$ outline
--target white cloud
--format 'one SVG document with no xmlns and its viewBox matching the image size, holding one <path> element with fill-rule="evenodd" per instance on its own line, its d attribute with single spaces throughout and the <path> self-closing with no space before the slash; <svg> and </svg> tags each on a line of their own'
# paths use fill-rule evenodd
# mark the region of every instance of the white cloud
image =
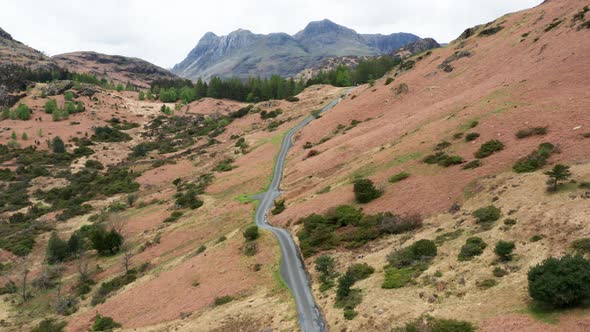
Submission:
<svg viewBox="0 0 590 332">
<path fill-rule="evenodd" d="M 212 31 L 219 35 L 226 34 L 238 28 L 245 28 L 257 33 L 282 32 L 293 34 L 305 27 L 309 21 L 327 18 L 353 29 L 360 33 L 374 33 L 411 32 L 423 37 L 433 37 L 440 42 L 447 42 L 457 37 L 465 28 L 492 20 L 504 14 L 538 5 L 542 0 L 363 0 L 252 0 L 244 1 L 228 0 L 206 1 L 172 0 L 161 1 L 151 0 L 111 0 L 91 1 L 57 0 L 50 1 L 36 0 L 4 0 L 0 14 L 0 26 L 16 39 L 51 55 L 80 50 L 92 50 L 105 53 L 139 57 L 165 67 L 170 67 L 182 60 L 205 32 Z"/>
</svg>

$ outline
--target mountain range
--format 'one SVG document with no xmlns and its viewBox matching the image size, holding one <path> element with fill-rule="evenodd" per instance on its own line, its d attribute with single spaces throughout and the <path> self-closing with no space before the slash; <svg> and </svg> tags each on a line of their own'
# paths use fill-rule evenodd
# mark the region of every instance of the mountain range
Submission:
<svg viewBox="0 0 590 332">
<path fill-rule="evenodd" d="M 388 53 L 421 38 L 411 33 L 393 33 L 388 35 L 376 34 L 360 34 L 353 30 L 326 19 L 309 23 L 304 29 L 292 36 L 285 33 L 255 34 L 248 30 L 240 29 L 232 32 L 226 36 L 218 36 L 211 32 L 206 33 L 189 53 L 185 59 L 172 68 L 172 72 L 179 76 L 194 80 L 201 78 L 206 80 L 213 76 L 246 78 L 253 76 L 267 77 L 276 74 L 283 76 L 293 76 L 305 69 L 314 66 L 331 57 L 352 56 L 375 56 Z"/>
</svg>

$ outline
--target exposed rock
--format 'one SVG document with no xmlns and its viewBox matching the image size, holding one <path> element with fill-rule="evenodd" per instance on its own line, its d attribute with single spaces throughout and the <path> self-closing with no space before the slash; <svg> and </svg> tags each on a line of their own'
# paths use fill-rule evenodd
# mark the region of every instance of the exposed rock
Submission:
<svg viewBox="0 0 590 332">
<path fill-rule="evenodd" d="M 99 92 L 99 91 L 96 87 L 96 86 L 90 84 L 82 83 L 81 86 L 81 88 L 77 90 L 77 94 L 80 96 L 83 96 L 90 97 Z"/>
<path fill-rule="evenodd" d="M 51 96 L 58 95 L 73 87 L 73 82 L 69 80 L 58 80 L 60 81 L 55 81 L 48 84 L 45 90 L 46 95 Z"/>
</svg>

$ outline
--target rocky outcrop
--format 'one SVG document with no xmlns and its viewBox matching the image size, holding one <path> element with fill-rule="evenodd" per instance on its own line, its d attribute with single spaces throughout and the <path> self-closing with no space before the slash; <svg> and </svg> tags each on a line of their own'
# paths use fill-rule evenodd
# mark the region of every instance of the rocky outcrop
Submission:
<svg viewBox="0 0 590 332">
<path fill-rule="evenodd" d="M 48 84 L 46 88 L 44 90 L 45 94 L 49 96 L 59 95 L 66 91 L 67 90 L 72 88 L 73 86 L 73 82 L 69 80 L 61 80 L 57 81 L 54 81 Z"/>
<path fill-rule="evenodd" d="M 180 76 L 194 80 L 198 78 L 208 79 L 213 76 L 246 78 L 252 76 L 258 76 L 267 77 L 274 74 L 285 76 L 294 76 L 303 70 L 318 65 L 328 58 L 346 56 L 373 56 L 388 53 L 390 49 L 398 48 L 420 38 L 414 35 L 405 33 L 386 35 L 361 35 L 353 30 L 337 24 L 328 20 L 324 20 L 309 23 L 304 29 L 292 36 L 284 33 L 274 33 L 266 35 L 255 34 L 247 30 L 237 30 L 225 36 L 218 36 L 211 32 L 206 33 L 183 61 L 173 67 L 172 72 Z"/>
<path fill-rule="evenodd" d="M 420 39 L 413 42 L 405 46 L 395 50 L 392 54 L 399 56 L 403 58 L 407 56 L 427 51 L 435 48 L 439 48 L 440 44 L 432 38 L 423 38 L 425 39 Z"/>
</svg>

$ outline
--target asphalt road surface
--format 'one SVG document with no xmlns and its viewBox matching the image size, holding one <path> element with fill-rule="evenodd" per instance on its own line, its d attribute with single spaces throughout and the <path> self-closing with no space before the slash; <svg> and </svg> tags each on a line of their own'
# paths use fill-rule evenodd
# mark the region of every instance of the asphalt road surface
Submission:
<svg viewBox="0 0 590 332">
<path fill-rule="evenodd" d="M 287 230 L 269 225 L 267 218 L 268 211 L 274 206 L 274 201 L 280 194 L 279 188 L 288 151 L 292 147 L 294 134 L 315 119 L 314 115 L 310 115 L 287 133 L 284 139 L 274 167 L 274 175 L 268 190 L 257 197 L 260 201 L 256 212 L 255 219 L 256 224 L 261 228 L 269 230 L 277 236 L 281 248 L 282 256 L 282 261 L 280 271 L 283 278 L 293 294 L 297 308 L 300 328 L 302 332 L 322 332 L 327 331 L 323 318 L 320 311 L 315 302 L 311 289 L 310 281 L 297 247 L 290 234 Z M 327 111 L 332 108 L 340 102 L 341 98 L 334 100 L 321 110 L 320 114 Z M 352 90 L 350 89 L 345 93 L 347 94 Z"/>
</svg>

